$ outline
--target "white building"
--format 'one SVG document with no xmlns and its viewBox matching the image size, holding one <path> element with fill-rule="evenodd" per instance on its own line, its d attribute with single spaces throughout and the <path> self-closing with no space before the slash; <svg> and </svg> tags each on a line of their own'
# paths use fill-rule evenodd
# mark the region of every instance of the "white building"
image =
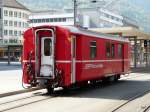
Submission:
<svg viewBox="0 0 150 112">
<path fill-rule="evenodd" d="M 99 22 L 100 20 L 99 24 L 100 26 L 98 27 L 112 27 L 119 26 L 123 26 L 123 17 L 120 15 L 112 12 L 105 9 L 101 9 L 103 8 L 99 9 Z"/>
<path fill-rule="evenodd" d="M 25 31 L 28 26 L 28 23 L 30 11 L 25 7 L 21 4 L 15 0 L 0 0 L 0 48 L 0 57 L 7 57 L 8 55 L 7 48 L 5 48 L 9 45 L 21 45 L 22 43 L 23 37 L 22 35 L 24 31 Z M 16 57 L 20 56 L 21 52 L 21 50 L 18 46 L 17 48 L 12 49 L 9 56 Z M 6 47 L 3 47 L 4 46 Z"/>
<path fill-rule="evenodd" d="M 102 8 L 78 8 L 77 13 L 78 11 L 78 15 L 88 15 L 90 18 L 90 28 L 106 27 L 112 27 L 119 26 L 123 26 L 123 17 L 119 14 L 115 13 L 117 12 L 110 11 L 106 9 Z M 68 8 L 63 10 L 65 10 L 65 11 L 69 13 L 73 12 L 73 10 L 71 7 L 70 9 Z"/>
<path fill-rule="evenodd" d="M 78 14 L 77 21 L 80 26 L 86 28 L 93 28 L 104 27 L 108 27 L 123 26 L 123 17 L 120 15 L 112 12 L 105 9 L 99 8 L 101 9 L 91 8 L 78 8 Z M 45 11 L 40 12 L 36 12 L 32 13 L 29 17 L 30 23 L 30 27 L 34 26 L 45 25 L 49 24 L 52 25 L 74 25 L 74 18 L 73 9 L 63 9 L 65 10 L 61 12 L 59 11 L 49 11 L 43 12 Z"/>
<path fill-rule="evenodd" d="M 73 22 L 74 18 L 73 13 L 57 13 L 53 14 L 49 12 L 45 11 L 47 12 L 36 12 L 32 13 L 29 17 L 29 23 L 30 23 L 29 25 L 30 27 L 44 25 L 49 25 L 47 24 L 52 25 L 72 25 L 74 24 L 74 20 Z"/>
<path fill-rule="evenodd" d="M 15 0 L 1 0 L 2 4 L 1 11 L 2 20 L 1 18 L 2 27 L 1 31 L 2 33 L 0 38 L 6 41 L 6 42 L 10 40 L 16 40 L 21 39 L 22 35 L 22 34 L 28 26 L 28 19 L 30 12 L 28 9 L 21 4 Z"/>
<path fill-rule="evenodd" d="M 29 24 L 30 22 L 29 26 L 31 27 L 43 25 L 53 25 L 68 26 L 73 26 L 74 24 L 74 14 L 72 13 L 66 13 L 62 12 L 64 13 L 60 12 L 59 13 L 57 12 L 53 13 L 49 12 L 45 11 L 47 12 L 36 12 L 32 13 L 29 17 Z M 89 27 L 89 16 L 85 15 L 80 15 L 80 16 L 79 20 L 81 21 L 78 21 L 82 27 L 87 27 L 85 28 Z"/>
</svg>

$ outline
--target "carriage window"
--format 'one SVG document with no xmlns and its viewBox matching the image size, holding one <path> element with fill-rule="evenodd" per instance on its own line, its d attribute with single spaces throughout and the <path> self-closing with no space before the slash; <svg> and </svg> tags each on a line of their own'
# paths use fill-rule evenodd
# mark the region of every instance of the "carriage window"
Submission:
<svg viewBox="0 0 150 112">
<path fill-rule="evenodd" d="M 52 52 L 52 44 L 51 39 L 45 39 L 44 42 L 44 55 L 46 56 L 50 56 Z"/>
<path fill-rule="evenodd" d="M 115 56 L 115 45 L 113 44 L 111 45 L 112 53 L 112 58 L 116 57 Z"/>
<path fill-rule="evenodd" d="M 91 43 L 90 41 L 90 56 L 91 58 L 95 58 L 97 54 L 97 52 L 96 41 L 92 41 Z"/>
<path fill-rule="evenodd" d="M 106 57 L 110 58 L 109 57 L 111 56 L 110 51 L 111 51 L 110 48 L 110 43 L 106 43 Z"/>
<path fill-rule="evenodd" d="M 118 47 L 118 56 L 121 57 L 122 57 L 122 44 L 119 44 Z"/>
</svg>

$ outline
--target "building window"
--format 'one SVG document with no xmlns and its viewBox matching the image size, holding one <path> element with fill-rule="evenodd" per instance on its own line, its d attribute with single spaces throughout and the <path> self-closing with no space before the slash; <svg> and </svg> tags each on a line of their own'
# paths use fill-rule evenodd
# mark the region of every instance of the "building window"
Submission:
<svg viewBox="0 0 150 112">
<path fill-rule="evenodd" d="M 49 22 L 49 19 L 44 20 L 47 22 Z"/>
<path fill-rule="evenodd" d="M 14 26 L 17 27 L 17 21 L 14 21 Z"/>
<path fill-rule="evenodd" d="M 57 21 L 56 18 L 53 18 L 53 22 L 56 22 Z"/>
<path fill-rule="evenodd" d="M 51 17 L 49 21 L 52 22 L 55 20 L 52 18 Z"/>
<path fill-rule="evenodd" d="M 25 18 L 25 14 L 23 13 L 22 12 L 22 17 Z"/>
<path fill-rule="evenodd" d="M 17 35 L 17 31 L 15 29 L 14 34 L 16 37 Z"/>
<path fill-rule="evenodd" d="M 4 30 L 4 35 L 7 36 L 8 34 L 8 30 Z"/>
<path fill-rule="evenodd" d="M 18 22 L 18 27 L 21 27 L 21 22 Z"/>
<path fill-rule="evenodd" d="M 122 50 L 122 44 L 119 44 L 118 47 L 118 56 L 121 57 L 122 57 L 122 52 L 123 48 Z"/>
<path fill-rule="evenodd" d="M 42 19 L 42 23 L 46 22 L 46 19 Z"/>
<path fill-rule="evenodd" d="M 66 18 L 62 18 L 62 21 L 65 22 L 66 22 Z"/>
<path fill-rule="evenodd" d="M 92 41 L 91 43 L 90 41 L 90 56 L 91 58 L 95 58 L 97 54 L 97 52 L 96 41 Z"/>
<path fill-rule="evenodd" d="M 23 21 L 22 26 L 24 29 L 25 27 L 25 23 Z"/>
<path fill-rule="evenodd" d="M 106 56 L 108 59 L 111 55 L 111 51 L 110 53 L 111 50 L 110 49 L 110 43 L 106 43 Z"/>
<path fill-rule="evenodd" d="M 31 22 L 34 23 L 35 23 L 35 20 L 33 18 Z"/>
<path fill-rule="evenodd" d="M 2 17 L 2 9 L 0 7 L 0 20 Z"/>
<path fill-rule="evenodd" d="M 13 30 L 9 30 L 9 36 L 12 36 L 13 34 Z"/>
<path fill-rule="evenodd" d="M 18 35 L 21 36 L 22 34 L 21 30 L 20 32 L 19 30 Z"/>
<path fill-rule="evenodd" d="M 41 23 L 41 19 L 36 20 L 35 18 L 34 23 Z"/>
<path fill-rule="evenodd" d="M 17 17 L 21 18 L 21 12 L 19 12 L 19 16 Z"/>
<path fill-rule="evenodd" d="M 15 10 L 14 15 L 14 17 L 17 17 L 17 12 Z"/>
<path fill-rule="evenodd" d="M 112 58 L 116 57 L 115 56 L 115 44 L 112 44 L 111 47 L 112 52 L 111 55 L 112 53 Z"/>
<path fill-rule="evenodd" d="M 8 11 L 6 10 L 4 10 L 4 16 L 8 16 Z"/>
<path fill-rule="evenodd" d="M 13 17 L 13 11 L 9 11 L 9 16 L 12 17 Z"/>
<path fill-rule="evenodd" d="M 9 26 L 13 26 L 13 21 L 9 21 Z"/>
<path fill-rule="evenodd" d="M 4 26 L 8 26 L 8 20 L 4 20 Z"/>
</svg>

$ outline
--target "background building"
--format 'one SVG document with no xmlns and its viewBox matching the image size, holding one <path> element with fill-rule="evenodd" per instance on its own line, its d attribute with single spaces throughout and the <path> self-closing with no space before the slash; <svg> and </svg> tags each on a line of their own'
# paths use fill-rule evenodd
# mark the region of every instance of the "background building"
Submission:
<svg viewBox="0 0 150 112">
<path fill-rule="evenodd" d="M 78 9 L 77 24 L 80 26 L 86 28 L 94 28 L 105 27 L 109 27 L 122 26 L 123 24 L 123 17 L 120 15 L 112 12 L 105 9 L 89 8 L 80 8 Z M 54 25 L 74 25 L 74 16 L 73 11 L 75 11 L 71 8 L 72 9 L 67 8 L 69 9 L 64 9 L 64 11 L 56 11 L 52 10 L 46 11 L 33 12 L 29 17 L 30 22 L 30 26 L 36 26 L 49 24 Z"/>
<path fill-rule="evenodd" d="M 6 48 L 4 48 L 8 45 L 12 45 L 14 44 L 16 45 L 21 44 L 23 39 L 22 40 L 22 35 L 24 31 L 25 31 L 28 26 L 28 20 L 30 12 L 28 9 L 21 4 L 15 0 L 1 0 L 1 17 L 0 21 L 1 25 L 0 30 L 0 42 L 1 48 L 0 55 L 1 57 L 8 56 L 8 53 Z M 10 53 L 11 56 L 15 56 L 16 57 L 20 55 L 20 49 L 16 48 L 17 49 L 12 49 Z"/>
<path fill-rule="evenodd" d="M 47 24 L 52 25 L 72 25 L 74 24 L 73 19 L 74 21 L 73 13 L 62 13 L 54 12 L 56 13 L 51 13 L 51 11 L 47 12 L 49 11 L 38 11 L 40 12 L 35 12 L 30 15 L 29 17 L 29 21 L 30 25 L 29 25 L 30 27 L 44 25 L 49 25 Z"/>
<path fill-rule="evenodd" d="M 124 16 L 123 17 L 123 25 L 126 26 L 131 26 L 135 28 L 139 29 L 139 26 L 137 21 L 128 17 Z"/>
</svg>

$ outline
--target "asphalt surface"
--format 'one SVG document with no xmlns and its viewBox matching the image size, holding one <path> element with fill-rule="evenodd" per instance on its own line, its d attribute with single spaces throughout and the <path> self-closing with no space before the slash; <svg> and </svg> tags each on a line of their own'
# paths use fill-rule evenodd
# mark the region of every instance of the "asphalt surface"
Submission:
<svg viewBox="0 0 150 112">
<path fill-rule="evenodd" d="M 28 93 L 28 95 L 21 94 L 15 99 L 20 99 L 22 100 L 15 101 L 7 104 L 6 102 L 10 100 L 16 97 L 12 96 L 6 97 L 2 99 L 0 99 L 0 112 L 39 112 L 43 111 L 48 112 L 97 112 L 111 112 L 115 109 L 120 105 L 126 102 L 138 94 L 142 95 L 138 97 L 134 100 L 128 103 L 120 109 L 115 112 L 143 112 L 143 111 L 150 103 L 149 101 L 150 97 L 149 92 L 147 92 L 143 94 L 142 94 L 145 91 L 146 91 L 150 90 L 150 71 L 144 71 L 140 73 L 132 73 L 128 76 L 124 77 L 117 83 L 112 83 L 105 85 L 100 84 L 96 86 L 92 86 L 68 91 L 67 92 L 62 90 L 54 92 L 56 93 L 52 95 L 45 94 L 47 93 L 42 94 L 34 93 Z M 30 97 L 30 96 L 34 96 L 35 94 L 39 94 L 34 97 Z M 28 97 L 30 98 L 23 98 L 25 97 L 29 96 Z"/>
</svg>

